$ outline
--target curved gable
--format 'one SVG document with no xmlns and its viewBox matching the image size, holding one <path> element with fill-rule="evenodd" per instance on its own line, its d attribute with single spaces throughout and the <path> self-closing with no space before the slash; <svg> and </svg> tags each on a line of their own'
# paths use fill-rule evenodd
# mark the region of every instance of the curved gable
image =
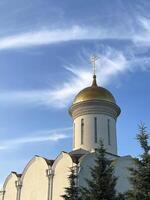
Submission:
<svg viewBox="0 0 150 200">
<path fill-rule="evenodd" d="M 65 152 L 61 152 L 54 162 L 52 169 L 54 170 L 53 185 L 53 200 L 62 200 L 62 198 L 60 196 L 64 194 L 64 189 L 66 186 L 67 188 L 69 184 L 68 180 L 68 176 L 70 172 L 70 169 L 73 165 L 74 164 L 72 159 L 70 155 L 69 154 Z"/>
<path fill-rule="evenodd" d="M 37 162 L 39 162 L 46 168 L 48 168 L 48 163 L 46 159 L 42 157 L 36 155 L 36 156 L 33 157 L 28 163 L 24 169 L 21 177 L 22 183 L 23 181 L 23 180 L 26 175 L 28 171 L 32 166 L 33 165 Z"/>
<path fill-rule="evenodd" d="M 11 172 L 6 179 L 3 186 L 3 191 L 5 191 L 5 193 L 4 200 L 16 199 L 17 194 L 17 190 L 15 184 L 15 183 L 18 179 L 17 173 L 15 172 Z"/>
<path fill-rule="evenodd" d="M 47 170 L 49 167 L 47 160 L 45 158 L 37 156 L 36 156 L 32 158 L 25 168 L 23 172 L 23 174 L 21 178 L 22 182 L 21 196 L 21 200 L 34 200 L 32 199 L 41 200 L 47 200 L 48 187 L 48 183 Z"/>
</svg>

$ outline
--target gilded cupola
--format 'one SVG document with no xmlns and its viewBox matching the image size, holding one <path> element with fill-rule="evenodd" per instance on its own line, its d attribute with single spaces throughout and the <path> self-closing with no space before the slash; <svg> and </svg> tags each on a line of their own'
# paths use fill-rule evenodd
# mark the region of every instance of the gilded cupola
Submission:
<svg viewBox="0 0 150 200">
<path fill-rule="evenodd" d="M 102 87 L 99 87 L 97 84 L 96 79 L 96 75 L 93 75 L 93 82 L 91 86 L 84 89 L 79 92 L 76 96 L 73 102 L 73 104 L 79 103 L 82 102 L 95 100 L 106 101 L 113 103 L 116 103 L 115 99 L 111 93 L 112 92 L 110 92 L 106 89 Z"/>
</svg>

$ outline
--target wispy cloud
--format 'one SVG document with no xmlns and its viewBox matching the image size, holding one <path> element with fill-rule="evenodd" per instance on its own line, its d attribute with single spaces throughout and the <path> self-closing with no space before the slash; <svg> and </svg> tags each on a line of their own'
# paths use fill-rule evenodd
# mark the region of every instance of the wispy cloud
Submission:
<svg viewBox="0 0 150 200">
<path fill-rule="evenodd" d="M 30 31 L 14 35 L 9 35 L 5 37 L 1 37 L 0 40 L 0 50 L 13 49 L 15 48 L 30 47 L 41 45 L 51 44 L 56 43 L 65 42 L 75 40 L 82 40 L 101 39 L 99 40 L 106 39 L 115 39 L 130 40 L 134 42 L 142 42 L 147 39 L 150 40 L 149 36 L 150 28 L 150 20 L 146 18 L 139 17 L 138 22 L 139 27 L 139 31 L 137 32 L 136 28 L 133 26 L 130 31 L 130 28 L 127 32 L 126 30 L 122 31 L 119 27 L 114 29 L 109 28 L 111 27 L 104 28 L 101 26 L 94 27 L 90 26 L 86 26 L 74 25 L 72 27 L 56 29 L 44 28 L 39 29 L 39 31 Z M 146 35 L 146 37 L 142 36 Z"/>
<path fill-rule="evenodd" d="M 104 34 L 102 30 L 95 30 L 89 27 L 83 27 L 76 25 L 75 26 L 65 29 L 60 29 L 50 30 L 46 28 L 41 30 L 37 31 L 28 32 L 16 35 L 4 37 L 5 38 L 0 38 L 0 50 L 15 48 L 27 47 L 39 45 L 49 44 L 61 42 L 64 42 L 72 40 L 98 39 L 105 36 L 107 34 Z"/>
<path fill-rule="evenodd" d="M 79 65 L 69 64 L 65 66 L 66 70 L 70 71 L 70 79 L 61 83 L 57 84 L 57 87 L 53 89 L 34 90 L 24 91 L 0 91 L 0 102 L 4 104 L 11 104 L 15 105 L 22 104 L 30 104 L 33 106 L 39 106 L 43 105 L 49 107 L 62 108 L 68 106 L 71 102 L 76 94 L 83 88 L 90 85 L 92 81 L 91 67 L 85 69 L 85 66 L 91 66 L 84 61 L 87 60 L 91 54 L 91 52 L 87 52 L 86 56 L 85 54 L 86 59 L 85 59 L 81 59 Z M 144 57 L 146 58 L 135 58 L 133 55 L 131 59 L 128 59 L 123 52 L 116 50 L 112 48 L 108 47 L 103 53 L 96 53 L 100 58 L 97 63 L 98 68 L 97 69 L 97 79 L 100 85 L 104 86 L 108 84 L 113 80 L 118 77 L 122 74 L 136 70 L 136 69 L 145 70 L 149 68 L 148 61 L 149 63 L 150 58 Z"/>
<path fill-rule="evenodd" d="M 0 91 L 0 102 L 7 104 L 19 104 L 44 105 L 44 106 L 60 108 L 68 106 L 73 99 L 74 95 L 78 93 L 81 89 L 91 84 L 91 78 L 92 76 L 90 67 L 85 69 L 85 66 L 89 66 L 89 63 L 85 62 L 93 52 L 87 52 L 83 59 L 79 59 L 79 62 L 75 65 L 71 63 L 64 66 L 70 73 L 70 80 L 59 83 L 54 89 L 31 90 L 25 91 Z M 130 38 L 135 43 L 141 45 L 149 44 L 150 40 L 150 20 L 146 18 L 139 17 L 138 23 L 140 27 L 140 31 L 135 34 L 128 34 L 124 37 L 125 33 L 123 35 L 115 32 L 110 35 L 108 32 L 103 29 L 93 29 L 89 27 L 85 27 L 75 26 L 69 29 L 59 29 L 50 31 L 48 30 L 44 30 L 37 32 L 32 32 L 0 39 L 0 50 L 10 48 L 17 48 L 19 47 L 53 43 L 58 42 L 73 40 L 84 39 L 116 38 Z M 105 46 L 105 52 L 95 52 L 101 57 L 98 61 L 97 66 L 101 66 L 97 70 L 97 74 L 98 80 L 102 86 L 110 83 L 114 77 L 118 77 L 120 74 L 124 73 L 138 69 L 148 68 L 149 57 L 139 58 L 135 58 L 134 53 L 130 58 L 122 51 L 111 48 Z"/>
<path fill-rule="evenodd" d="M 74 40 L 88 40 L 97 39 L 101 40 L 106 39 L 114 39 L 119 40 L 117 39 L 128 40 L 134 40 L 135 34 L 134 34 L 130 31 L 126 32 L 122 32 L 119 28 L 114 29 L 110 29 L 110 27 L 104 28 L 102 27 L 104 26 L 91 27 L 93 26 L 87 26 L 73 25 L 72 27 L 56 29 L 44 28 L 39 29 L 39 31 L 30 31 L 14 35 L 10 35 L 5 37 L 1 37 L 0 40 L 0 50 L 10 49 L 26 47 L 31 47 L 41 45 L 51 44 L 55 43 L 66 42 Z"/>
<path fill-rule="evenodd" d="M 0 150 L 4 150 L 11 149 L 15 148 L 21 145 L 23 145 L 31 143 L 38 143 L 52 141 L 54 142 L 71 137 L 70 130 L 72 130 L 72 127 L 68 127 L 66 128 L 62 128 L 53 130 L 39 131 L 31 135 L 34 135 L 32 136 L 27 137 L 12 139 L 4 140 L 0 142 Z M 39 132 L 41 134 L 42 136 L 39 136 Z"/>
<path fill-rule="evenodd" d="M 84 62 L 88 59 L 90 55 L 89 51 L 86 56 L 85 54 L 86 60 L 82 60 L 81 59 L 79 64 L 78 65 L 79 67 L 77 69 L 76 65 L 70 64 L 69 64 L 64 68 L 69 71 L 70 71 L 70 78 L 69 80 L 62 83 L 59 83 L 56 88 L 52 89 L 44 90 L 19 91 L 1 91 L 0 100 L 0 102 L 7 104 L 23 103 L 35 105 L 45 105 L 49 107 L 63 107 L 68 106 L 68 105 L 72 100 L 74 95 L 76 94 L 83 88 L 90 85 L 92 81 L 91 66 L 87 63 Z M 128 69 L 128 65 L 127 60 L 124 55 L 120 52 L 110 48 L 109 47 L 105 53 L 100 55 L 101 57 L 97 64 L 99 66 L 102 66 L 97 69 L 97 73 L 98 81 L 100 77 L 100 83 L 101 85 L 105 85 L 109 83 L 112 77 L 116 76 L 121 73 Z M 89 66 L 89 68 L 85 68 L 85 66 Z"/>
<path fill-rule="evenodd" d="M 150 19 L 148 18 L 143 17 L 139 17 L 138 20 L 138 21 L 140 28 L 139 33 L 135 34 L 134 38 L 133 39 L 134 42 L 139 44 L 140 45 L 144 45 L 149 46 L 150 44 Z"/>
</svg>

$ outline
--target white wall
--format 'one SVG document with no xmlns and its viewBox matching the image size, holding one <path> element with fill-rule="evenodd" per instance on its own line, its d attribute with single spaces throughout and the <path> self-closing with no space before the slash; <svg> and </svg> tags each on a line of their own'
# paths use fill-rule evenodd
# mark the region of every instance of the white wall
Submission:
<svg viewBox="0 0 150 200">
<path fill-rule="evenodd" d="M 74 122 L 75 129 L 74 130 L 74 139 L 73 143 L 74 145 L 73 149 L 75 150 L 76 149 L 82 148 L 86 150 L 91 151 L 91 149 L 93 149 L 97 147 L 97 145 L 95 142 L 95 136 L 94 119 L 96 116 L 97 120 L 97 128 L 98 142 L 101 138 L 103 140 L 104 144 L 105 147 L 108 152 L 115 154 L 117 154 L 117 147 L 116 128 L 116 123 L 115 119 L 109 116 L 102 114 L 88 114 L 86 115 L 80 116 L 75 119 Z M 84 137 L 83 144 L 81 144 L 81 119 L 84 119 Z M 110 146 L 108 143 L 108 118 L 110 121 Z"/>
<path fill-rule="evenodd" d="M 115 162 L 115 174 L 118 178 L 117 185 L 116 187 L 119 192 L 124 192 L 128 190 L 129 189 L 131 189 L 131 185 L 129 181 L 130 173 L 128 169 L 129 168 L 134 167 L 134 164 L 131 156 L 126 156 L 118 158 Z"/>
<path fill-rule="evenodd" d="M 39 157 L 35 157 L 35 158 L 31 160 L 31 161 L 27 166 L 23 174 L 22 179 L 21 199 L 22 200 L 47 200 L 48 192 L 48 178 L 46 175 L 46 171 L 48 168 L 46 161 L 43 158 Z M 9 200 L 11 200 L 10 198 Z"/>
<path fill-rule="evenodd" d="M 44 159 L 40 157 L 35 157 L 37 158 L 32 159 L 25 169 L 22 178 L 23 184 L 21 192 L 21 200 L 48 200 L 48 178 L 46 175 L 46 171 L 48 168 L 47 164 Z M 60 196 L 64 194 L 64 188 L 69 186 L 68 177 L 70 173 L 70 167 L 76 164 L 72 162 L 72 159 L 68 153 L 62 152 L 57 158 L 53 164 L 52 168 L 54 172 L 53 183 L 53 187 L 52 200 L 62 200 L 64 199 Z M 130 174 L 127 168 L 134 166 L 132 159 L 130 156 L 119 157 L 111 155 L 112 154 L 107 154 L 107 157 L 114 160 L 113 163 L 115 167 L 115 174 L 118 178 L 116 188 L 118 192 L 124 192 L 131 188 L 128 178 L 129 178 Z M 79 185 L 83 185 L 86 186 L 85 178 L 90 178 L 90 167 L 94 166 L 95 158 L 95 153 L 90 153 L 81 157 L 80 161 L 79 180 Z M 17 192 L 15 185 L 15 181 L 17 180 L 17 176 L 15 174 L 11 174 L 6 180 L 4 186 L 4 190 L 6 191 L 4 200 L 16 200 L 16 196 Z"/>
<path fill-rule="evenodd" d="M 68 177 L 68 176 L 70 173 L 70 167 L 72 167 L 73 163 L 71 158 L 69 154 L 65 153 L 61 153 L 55 161 L 52 168 L 53 168 L 54 172 L 53 185 L 53 196 L 52 200 L 62 200 L 64 199 L 60 196 L 64 194 L 64 188 L 69 186 Z"/>
<path fill-rule="evenodd" d="M 15 181 L 17 181 L 17 176 L 13 173 L 11 173 L 6 180 L 6 182 L 4 184 L 4 192 L 5 190 L 4 200 L 16 200 L 17 190 L 15 185 Z"/>
<path fill-rule="evenodd" d="M 130 156 L 118 157 L 113 156 L 109 155 L 106 156 L 110 159 L 113 159 L 115 170 L 114 172 L 116 177 L 118 177 L 117 183 L 116 186 L 116 190 L 119 192 L 124 192 L 131 188 L 131 187 L 128 177 L 129 179 L 130 174 L 128 170 L 128 167 L 134 167 L 134 165 L 131 157 Z M 82 158 L 80 162 L 79 181 L 79 185 L 86 186 L 86 183 L 85 178 L 88 179 L 90 178 L 90 169 L 94 164 L 95 157 L 94 153 L 90 153 L 92 154 L 87 154 L 86 156 L 82 157 Z"/>
</svg>

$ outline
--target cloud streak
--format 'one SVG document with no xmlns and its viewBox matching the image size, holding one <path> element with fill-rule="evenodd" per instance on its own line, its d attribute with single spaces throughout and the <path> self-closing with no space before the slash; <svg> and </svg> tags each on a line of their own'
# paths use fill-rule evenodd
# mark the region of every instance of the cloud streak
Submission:
<svg viewBox="0 0 150 200">
<path fill-rule="evenodd" d="M 58 84 L 54 89 L 31 90 L 27 91 L 0 91 L 0 102 L 4 105 L 8 105 L 8 104 L 12 105 L 25 104 L 29 104 L 33 106 L 45 106 L 49 108 L 52 107 L 59 108 L 63 108 L 69 105 L 72 101 L 75 95 L 82 89 L 90 85 L 92 81 L 92 77 L 91 68 L 84 68 L 90 64 L 84 62 L 91 55 L 91 52 L 87 52 L 84 59 L 80 60 L 80 63 L 76 65 L 72 64 L 69 64 L 64 68 L 70 72 L 70 76 L 69 80 Z M 149 67 L 148 62 L 149 64 L 150 58 L 144 57 L 146 58 L 135 58 L 133 55 L 131 59 L 127 58 L 123 52 L 116 50 L 112 48 L 108 47 L 103 53 L 96 53 L 100 58 L 97 63 L 97 66 L 102 66 L 97 68 L 97 80 L 100 85 L 105 86 L 115 79 L 113 78 L 118 78 L 122 74 L 134 71 L 138 69 L 143 70 L 147 70 Z"/>
<path fill-rule="evenodd" d="M 150 19 L 148 18 L 143 17 L 139 17 L 139 20 L 138 21 L 141 28 L 140 31 L 140 33 L 137 33 L 133 39 L 133 41 L 137 44 L 141 45 L 148 46 L 150 45 Z"/>
<path fill-rule="evenodd" d="M 77 25 L 74 25 L 74 26 L 66 28 L 56 29 L 51 29 L 47 28 L 41 29 L 38 31 L 32 31 L 21 33 L 16 35 L 12 35 L 0 38 L 0 50 L 12 49 L 16 48 L 31 47 L 35 46 L 51 44 L 55 43 L 66 42 L 74 40 L 82 40 L 101 39 L 99 40 L 106 39 L 112 39 L 133 40 L 133 41 L 142 39 L 139 35 L 139 37 L 129 31 L 125 33 L 122 33 L 119 29 L 115 30 L 110 30 L 110 28 L 107 29 L 100 26 L 96 27 L 89 27 Z M 147 28 L 147 23 L 144 22 L 144 19 L 140 19 L 141 26 Z"/>
<path fill-rule="evenodd" d="M 97 39 L 104 37 L 105 35 L 102 30 L 100 30 L 92 31 L 95 30 L 89 27 L 83 27 L 76 25 L 66 29 L 56 29 L 54 30 L 44 29 L 37 31 L 28 32 L 16 35 L 4 37 L 5 38 L 0 38 L 0 50 L 8 49 L 25 47 L 29 47 L 33 46 L 50 44 L 75 40 Z"/>
<path fill-rule="evenodd" d="M 83 88 L 90 85 L 92 81 L 92 76 L 90 66 L 89 68 L 85 68 L 85 66 L 88 66 L 88 63 L 83 63 L 86 62 L 82 59 L 78 65 L 79 66 L 77 69 L 76 65 L 70 64 L 66 66 L 64 68 L 70 72 L 70 78 L 69 80 L 59 84 L 56 88 L 52 89 L 24 91 L 1 91 L 0 94 L 0 102 L 2 102 L 6 104 L 12 104 L 14 105 L 19 103 L 37 105 L 44 105 L 50 107 L 62 108 L 68 106 L 71 102 L 72 101 L 74 96 Z M 97 74 L 98 80 L 101 76 L 100 80 L 100 85 L 105 85 L 109 83 L 111 78 L 125 71 L 128 67 L 127 61 L 124 55 L 120 52 L 110 48 L 108 48 L 105 54 L 101 55 L 101 59 L 98 61 L 97 66 L 103 66 L 97 69 Z M 87 53 L 85 61 L 89 59 L 90 53 Z"/>
<path fill-rule="evenodd" d="M 7 105 L 10 104 L 16 105 L 19 104 L 29 104 L 33 106 L 43 106 L 59 108 L 63 108 L 69 105 L 73 99 L 74 96 L 83 88 L 90 85 L 92 80 L 91 79 L 92 76 L 90 67 L 85 69 L 85 66 L 89 66 L 89 63 L 85 62 L 90 56 L 93 52 L 86 52 L 84 58 L 86 59 L 79 59 L 79 63 L 75 65 L 71 63 L 63 67 L 70 72 L 70 77 L 68 81 L 61 82 L 54 89 L 48 88 L 50 89 L 19 91 L 0 91 L 0 102 Z M 99 39 L 110 38 L 110 34 L 102 29 L 95 29 L 77 26 L 73 26 L 72 28 L 68 29 L 61 29 L 49 31 L 50 30 L 45 30 L 37 32 L 32 32 L 0 39 L 0 50 L 4 49 L 13 48 L 25 47 L 31 46 L 45 44 L 55 43 L 65 41 L 84 39 Z M 97 70 L 97 78 L 100 85 L 104 86 L 110 83 L 113 79 L 117 77 L 121 74 L 138 69 L 143 70 L 149 68 L 148 63 L 150 59 L 148 57 L 142 58 L 137 58 L 133 55 L 128 57 L 124 52 L 109 47 L 105 47 L 104 52 L 97 52 L 98 57 L 100 55 L 101 60 L 98 60 L 97 66 L 101 66 Z M 113 38 L 125 38 L 124 35 L 138 45 L 148 45 L 150 41 L 150 20 L 146 18 L 139 17 L 138 21 L 141 31 L 136 34 L 128 34 L 112 33 L 111 36 Z"/>
<path fill-rule="evenodd" d="M 141 42 L 150 41 L 149 35 L 150 31 L 150 20 L 146 18 L 140 17 L 138 19 L 139 31 L 137 32 L 136 28 L 132 26 L 132 31 L 130 30 L 126 31 L 126 30 L 122 31 L 119 27 L 114 29 L 110 29 L 110 27 L 104 28 L 102 26 L 92 27 L 91 26 L 87 27 L 88 26 L 73 25 L 72 27 L 57 29 L 43 28 L 38 31 L 30 31 L 14 35 L 10 35 L 5 37 L 1 37 L 0 40 L 0 50 L 14 49 L 16 48 L 31 47 L 35 46 L 51 44 L 63 42 L 66 42 L 74 40 L 87 40 L 96 39 L 100 40 L 107 39 L 114 39 L 119 40 L 117 39 L 126 40 L 130 40 L 134 42 Z M 145 36 L 147 37 L 142 37 Z"/>
<path fill-rule="evenodd" d="M 26 137 L 13 139 L 1 141 L 0 144 L 0 148 L 1 152 L 3 150 L 12 149 L 17 147 L 21 145 L 26 145 L 32 143 L 50 142 L 56 142 L 63 139 L 69 138 L 71 137 L 70 130 L 72 130 L 72 127 L 66 127 L 68 128 L 64 128 L 52 130 L 46 131 L 42 131 L 32 134 L 33 136 Z M 41 134 L 42 136 L 39 136 L 39 132 Z"/>
</svg>

